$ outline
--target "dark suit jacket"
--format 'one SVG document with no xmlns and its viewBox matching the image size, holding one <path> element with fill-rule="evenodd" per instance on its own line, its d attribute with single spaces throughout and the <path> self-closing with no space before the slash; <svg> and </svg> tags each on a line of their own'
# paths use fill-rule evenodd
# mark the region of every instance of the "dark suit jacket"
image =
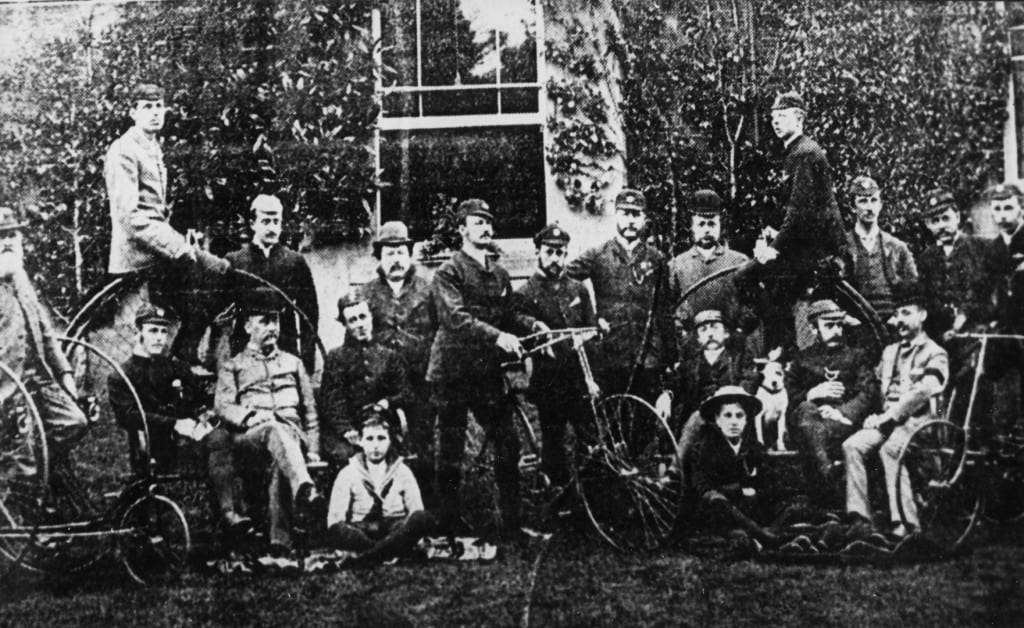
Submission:
<svg viewBox="0 0 1024 628">
<path fill-rule="evenodd" d="M 798 268 L 814 268 L 822 258 L 839 254 L 845 259 L 846 241 L 840 214 L 834 193 L 829 163 L 823 151 L 816 141 L 803 134 L 789 145 L 783 167 L 784 174 L 782 207 L 785 213 L 784 220 L 773 245 L 787 263 Z"/>
<path fill-rule="evenodd" d="M 414 265 L 408 271 L 399 294 L 395 294 L 379 267 L 375 278 L 363 286 L 363 292 L 369 304 L 374 324 L 374 334 L 381 342 L 397 351 L 405 360 L 411 381 L 418 383 L 424 380 L 429 361 L 430 351 L 437 324 L 431 296 L 429 282 L 417 273 L 417 269 Z"/>
<path fill-rule="evenodd" d="M 587 250 L 567 266 L 566 274 L 573 279 L 582 280 L 590 279 L 593 286 L 598 316 L 606 319 L 611 325 L 624 324 L 623 328 L 614 330 L 600 346 L 601 364 L 604 368 L 629 369 L 644 348 L 643 343 L 649 316 L 653 316 L 649 343 L 644 352 L 644 366 L 652 370 L 675 362 L 671 295 L 669 291 L 667 257 L 653 246 L 641 241 L 630 255 L 616 237 L 601 245 Z"/>
<path fill-rule="evenodd" d="M 961 233 L 956 236 L 951 254 L 948 258 L 940 246 L 932 244 L 921 253 L 918 260 L 920 280 L 928 294 L 932 295 L 925 330 L 931 338 L 942 338 L 942 333 L 951 328 L 955 316 L 953 308 L 957 308 L 965 314 L 968 325 L 990 322 L 995 315 L 994 290 L 996 285 L 990 243 L 976 236 Z"/>
<path fill-rule="evenodd" d="M 281 333 L 278 346 L 287 352 L 299 355 L 308 373 L 312 373 L 315 365 L 317 327 L 319 318 L 319 310 L 316 290 L 308 264 L 300 254 L 281 244 L 271 247 L 269 259 L 258 246 L 248 243 L 225 257 L 233 267 L 256 275 L 281 289 L 309 319 L 311 327 L 297 320 L 293 312 L 285 312 L 281 318 Z M 236 301 L 244 299 L 244 294 L 237 294 Z M 297 351 L 300 339 L 302 351 Z"/>
<path fill-rule="evenodd" d="M 808 391 L 813 387 L 829 379 L 826 375 L 826 370 L 836 372 L 835 380 L 844 384 L 845 394 L 829 403 L 859 428 L 864 419 L 870 414 L 880 410 L 880 387 L 875 372 L 875 365 L 871 364 L 865 351 L 844 345 L 832 350 L 820 341 L 800 352 L 786 372 L 786 387 L 791 411 L 806 400 Z"/>
<path fill-rule="evenodd" d="M 726 347 L 714 365 L 707 365 L 701 348 L 693 340 L 686 345 L 676 372 L 672 378 L 671 386 L 674 396 L 675 409 L 673 413 L 679 423 L 685 422 L 693 412 L 697 410 L 701 402 L 722 386 L 735 385 L 743 387 L 747 392 L 752 394 L 756 392 L 760 376 L 752 357 L 746 349 L 742 337 L 732 336 L 726 340 Z"/>
<path fill-rule="evenodd" d="M 711 491 L 717 491 L 731 499 L 739 499 L 745 486 L 760 491 L 762 465 L 765 453 L 763 446 L 756 442 L 750 429 L 745 430 L 738 453 L 734 451 L 716 424 L 707 421 L 701 428 L 695 441 L 690 459 L 691 465 L 685 474 L 691 484 L 686 489 L 691 498 L 701 498 Z"/>
<path fill-rule="evenodd" d="M 996 297 L 998 316 L 1002 327 L 1008 331 L 1024 332 L 1024 272 L 1016 269 L 1024 263 L 1024 227 L 1021 227 L 1012 235 L 1008 244 L 998 235 L 990 241 L 992 265 L 997 275 L 998 285 L 996 291 Z"/>
</svg>

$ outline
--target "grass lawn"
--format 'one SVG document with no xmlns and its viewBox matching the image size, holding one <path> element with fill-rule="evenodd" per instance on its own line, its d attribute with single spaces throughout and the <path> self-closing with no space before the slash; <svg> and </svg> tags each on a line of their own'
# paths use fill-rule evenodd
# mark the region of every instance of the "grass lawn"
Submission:
<svg viewBox="0 0 1024 628">
<path fill-rule="evenodd" d="M 1007 626 L 1024 624 L 1024 592 L 1021 585 L 1024 546 L 1019 539 L 1000 539 L 956 560 L 890 567 L 773 565 L 751 561 L 694 557 L 678 551 L 651 556 L 617 554 L 589 539 L 575 539 L 556 535 L 537 562 L 542 542 L 492 563 L 433 564 L 381 567 L 374 570 L 298 576 L 186 574 L 177 584 L 142 589 L 129 584 L 114 570 L 105 576 L 101 569 L 67 582 L 47 582 L 13 578 L 0 588 L 0 626 L 133 625 L 157 626 L 243 624 L 294 626 L 339 625 L 522 626 L 529 597 L 529 625 L 730 625 L 840 625 Z M 532 596 L 527 594 L 535 564 L 537 568 Z"/>
</svg>

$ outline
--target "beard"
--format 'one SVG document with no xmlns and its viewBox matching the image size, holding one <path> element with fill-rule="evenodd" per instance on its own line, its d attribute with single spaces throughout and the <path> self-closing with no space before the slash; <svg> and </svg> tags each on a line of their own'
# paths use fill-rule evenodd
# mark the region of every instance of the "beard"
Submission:
<svg viewBox="0 0 1024 628">
<path fill-rule="evenodd" d="M 398 281 L 404 279 L 409 268 L 399 264 L 394 264 L 387 270 L 386 275 L 387 278 L 392 281 Z"/>
<path fill-rule="evenodd" d="M 702 347 L 705 351 L 710 350 L 714 350 L 721 349 L 724 345 L 723 341 L 716 338 L 708 338 L 702 345 Z"/>
<path fill-rule="evenodd" d="M 547 265 L 540 265 L 541 271 L 547 276 L 552 278 L 556 278 L 560 276 L 565 268 L 560 264 L 555 263 L 551 263 Z"/>
<path fill-rule="evenodd" d="M 713 248 L 718 244 L 718 240 L 710 236 L 704 236 L 697 240 L 695 244 L 698 248 L 707 249 Z"/>
</svg>

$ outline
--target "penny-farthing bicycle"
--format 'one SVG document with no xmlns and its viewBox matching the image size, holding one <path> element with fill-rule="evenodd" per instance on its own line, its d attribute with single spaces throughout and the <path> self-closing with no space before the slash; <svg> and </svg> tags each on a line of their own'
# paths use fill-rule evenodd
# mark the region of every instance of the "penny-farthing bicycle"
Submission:
<svg viewBox="0 0 1024 628">
<path fill-rule="evenodd" d="M 985 374 L 985 359 L 991 342 L 1023 342 L 1024 336 L 1005 334 L 968 333 L 957 335 L 960 339 L 978 341 L 973 367 L 974 372 L 965 416 L 951 416 L 956 405 L 952 396 L 945 417 L 924 423 L 914 430 L 901 451 L 897 476 L 897 488 L 901 519 L 907 525 L 915 523 L 902 504 L 906 489 L 911 491 L 922 534 L 951 552 L 963 545 L 977 525 L 984 520 L 996 523 L 1019 522 L 1024 516 L 1024 428 L 1017 422 L 999 432 L 979 429 L 976 410 L 980 385 Z"/>
</svg>

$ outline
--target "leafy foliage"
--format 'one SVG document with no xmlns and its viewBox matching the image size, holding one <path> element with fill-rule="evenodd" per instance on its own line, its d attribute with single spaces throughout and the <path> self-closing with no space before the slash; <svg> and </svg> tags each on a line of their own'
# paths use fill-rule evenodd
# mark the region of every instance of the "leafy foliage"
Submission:
<svg viewBox="0 0 1024 628">
<path fill-rule="evenodd" d="M 258 193 L 277 193 L 290 210 L 289 236 L 296 240 L 300 223 L 308 231 L 356 239 L 368 234 L 371 197 L 376 188 L 370 140 L 377 114 L 369 28 L 370 1 L 262 2 L 191 0 L 179 3 L 127 5 L 121 20 L 95 41 L 86 31 L 46 44 L 44 56 L 26 58 L 0 76 L 5 91 L 19 95 L 5 103 L 10 114 L 0 134 L 6 178 L 3 193 L 9 201 L 31 207 L 44 240 L 33 241 L 39 251 L 37 272 L 53 301 L 71 308 L 88 288 L 102 281 L 108 253 L 109 226 L 102 169 L 105 148 L 128 127 L 126 93 L 138 80 L 164 85 L 171 106 L 163 139 L 175 227 L 205 229 L 216 253 L 233 248 L 246 233 L 248 203 Z M 80 242 L 80 250 L 63 244 Z"/>
</svg>

